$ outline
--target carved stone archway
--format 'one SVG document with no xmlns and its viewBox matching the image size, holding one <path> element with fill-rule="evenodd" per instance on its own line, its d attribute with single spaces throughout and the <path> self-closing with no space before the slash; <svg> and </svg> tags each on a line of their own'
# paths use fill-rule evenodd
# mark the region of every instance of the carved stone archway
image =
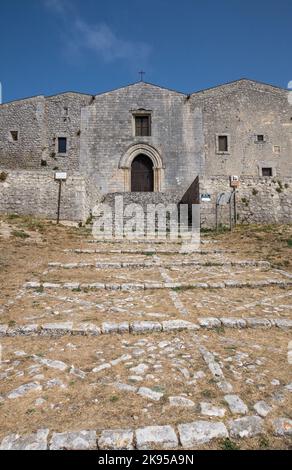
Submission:
<svg viewBox="0 0 292 470">
<path fill-rule="evenodd" d="M 144 143 L 139 143 L 141 144 L 136 144 L 130 147 L 127 151 L 122 157 L 119 164 L 119 168 L 124 170 L 124 192 L 131 192 L 131 169 L 133 160 L 139 155 L 143 154 L 149 157 L 153 163 L 154 181 L 154 192 L 158 192 L 162 191 L 163 187 L 163 172 L 164 168 L 162 159 L 160 153 L 153 147 L 149 145 Z"/>
</svg>

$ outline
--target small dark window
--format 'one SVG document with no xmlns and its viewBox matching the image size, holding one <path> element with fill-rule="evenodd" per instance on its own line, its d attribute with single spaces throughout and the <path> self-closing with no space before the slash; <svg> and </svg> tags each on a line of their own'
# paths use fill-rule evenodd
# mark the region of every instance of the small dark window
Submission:
<svg viewBox="0 0 292 470">
<path fill-rule="evenodd" d="M 264 135 L 257 135 L 257 142 L 263 142 L 264 140 Z"/>
<path fill-rule="evenodd" d="M 63 137 L 59 137 L 58 140 L 58 153 L 61 154 L 66 154 L 67 152 L 67 138 Z"/>
<path fill-rule="evenodd" d="M 135 135 L 138 136 L 149 136 L 151 135 L 150 120 L 150 116 L 148 115 L 144 115 L 142 116 L 135 116 Z"/>
<path fill-rule="evenodd" d="M 221 135 L 223 136 L 218 136 L 218 151 L 221 152 L 228 152 L 228 137 L 225 135 Z"/>
<path fill-rule="evenodd" d="M 18 131 L 11 131 L 11 135 L 12 141 L 16 142 L 17 140 L 18 142 Z"/>
<path fill-rule="evenodd" d="M 262 168 L 262 176 L 265 177 L 271 177 L 272 175 L 272 168 L 270 167 L 266 167 L 268 168 Z"/>
</svg>

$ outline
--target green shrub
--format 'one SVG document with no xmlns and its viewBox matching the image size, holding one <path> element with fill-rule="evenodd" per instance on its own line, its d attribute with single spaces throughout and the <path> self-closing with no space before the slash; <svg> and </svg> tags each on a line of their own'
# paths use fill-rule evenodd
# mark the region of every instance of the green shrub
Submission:
<svg viewBox="0 0 292 470">
<path fill-rule="evenodd" d="M 24 239 L 29 238 L 29 234 L 26 233 L 26 232 L 19 230 L 13 230 L 12 233 L 13 236 L 16 237 Z"/>
<path fill-rule="evenodd" d="M 222 450 L 240 450 L 240 447 L 234 442 L 228 438 L 227 438 L 223 440 L 220 447 L 221 447 Z"/>
</svg>

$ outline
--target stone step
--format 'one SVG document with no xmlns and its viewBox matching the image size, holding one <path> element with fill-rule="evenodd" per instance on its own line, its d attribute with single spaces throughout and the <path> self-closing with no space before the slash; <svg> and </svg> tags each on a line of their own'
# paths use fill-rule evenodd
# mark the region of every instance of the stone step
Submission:
<svg viewBox="0 0 292 470">
<path fill-rule="evenodd" d="M 126 238 L 120 239 L 110 239 L 106 240 L 102 239 L 94 239 L 86 240 L 86 243 L 93 244 L 101 243 L 112 244 L 117 244 L 124 243 L 128 242 L 133 245 L 138 244 L 151 244 L 158 245 L 169 244 L 180 245 L 184 242 L 183 241 L 182 239 L 176 239 L 172 240 L 169 238 L 162 239 L 158 238 L 150 239 L 147 237 L 140 237 L 142 238 L 130 240 Z M 205 244 L 219 243 L 218 242 L 218 240 L 204 240 L 200 237 L 200 243 L 204 245 Z"/>
<path fill-rule="evenodd" d="M 244 260 L 240 261 L 227 261 L 229 262 L 221 261 L 209 261 L 185 260 L 175 260 L 171 262 L 154 261 L 148 260 L 150 261 L 132 262 L 107 262 L 85 263 L 87 262 L 74 263 L 49 262 L 48 265 L 50 268 L 63 269 L 87 269 L 85 268 L 104 269 L 136 268 L 165 267 L 190 266 L 207 267 L 213 266 L 218 267 L 258 267 L 266 269 L 270 269 L 271 266 L 269 262 L 265 261 Z"/>
<path fill-rule="evenodd" d="M 264 280 L 246 282 L 242 281 L 228 280 L 217 282 L 159 282 L 135 283 L 99 283 L 60 282 L 56 283 L 35 281 L 27 282 L 23 287 L 27 289 L 52 290 L 62 289 L 75 291 L 88 290 L 113 290 L 130 291 L 137 290 L 160 289 L 186 290 L 193 289 L 214 289 L 237 288 L 249 288 L 254 289 L 272 286 L 278 286 L 284 288 L 288 287 L 292 285 L 292 280 L 287 280 L 270 279 Z"/>
<path fill-rule="evenodd" d="M 201 420 L 173 425 L 155 425 L 126 429 L 89 430 L 71 431 L 59 433 L 44 429 L 39 430 L 35 433 L 24 435 L 12 434 L 4 437 L 0 445 L 0 450 L 131 450 L 136 449 L 140 450 L 165 449 L 191 449 L 217 439 L 226 439 L 230 437 L 237 439 L 242 438 L 252 438 L 259 435 L 265 435 L 270 425 L 275 436 L 291 436 L 292 430 L 292 420 L 282 417 L 266 421 L 258 416 L 247 416 L 242 418 L 232 419 L 227 422 Z M 99 458 L 105 459 L 105 455 Z"/>
<path fill-rule="evenodd" d="M 168 249 L 160 249 L 152 247 L 148 248 L 140 249 L 131 248 L 111 249 L 96 249 L 84 248 L 66 249 L 61 251 L 66 253 L 87 254 L 143 254 L 147 255 L 152 254 L 168 254 L 172 255 L 184 253 L 182 251 L 175 249 L 172 250 Z M 223 254 L 227 253 L 232 254 L 238 253 L 234 250 L 225 250 L 221 249 L 207 250 L 195 249 L 194 253 L 199 255 L 218 254 Z"/>
<path fill-rule="evenodd" d="M 58 337 L 70 335 L 77 336 L 96 336 L 112 334 L 135 334 L 166 333 L 184 331 L 192 331 L 217 330 L 221 328 L 244 329 L 242 328 L 261 329 L 270 329 L 275 327 L 285 330 L 292 329 L 292 319 L 270 318 L 269 319 L 260 317 L 248 318 L 220 317 L 204 317 L 198 319 L 198 323 L 195 323 L 180 319 L 161 321 L 135 321 L 131 322 L 127 321 L 119 322 L 103 322 L 100 326 L 93 323 L 53 322 L 55 323 L 32 324 L 16 325 L 12 327 L 8 325 L 0 325 L 0 337 L 35 336 L 47 336 Z"/>
</svg>

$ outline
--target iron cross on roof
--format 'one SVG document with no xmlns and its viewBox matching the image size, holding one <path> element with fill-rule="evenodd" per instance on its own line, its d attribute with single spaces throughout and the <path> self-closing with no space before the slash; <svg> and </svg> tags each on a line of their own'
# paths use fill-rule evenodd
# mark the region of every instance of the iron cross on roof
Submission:
<svg viewBox="0 0 292 470">
<path fill-rule="evenodd" d="M 140 81 L 143 82 L 144 81 L 144 77 L 142 77 L 146 74 L 145 73 L 142 69 L 140 72 L 139 70 L 140 77 Z"/>
</svg>

